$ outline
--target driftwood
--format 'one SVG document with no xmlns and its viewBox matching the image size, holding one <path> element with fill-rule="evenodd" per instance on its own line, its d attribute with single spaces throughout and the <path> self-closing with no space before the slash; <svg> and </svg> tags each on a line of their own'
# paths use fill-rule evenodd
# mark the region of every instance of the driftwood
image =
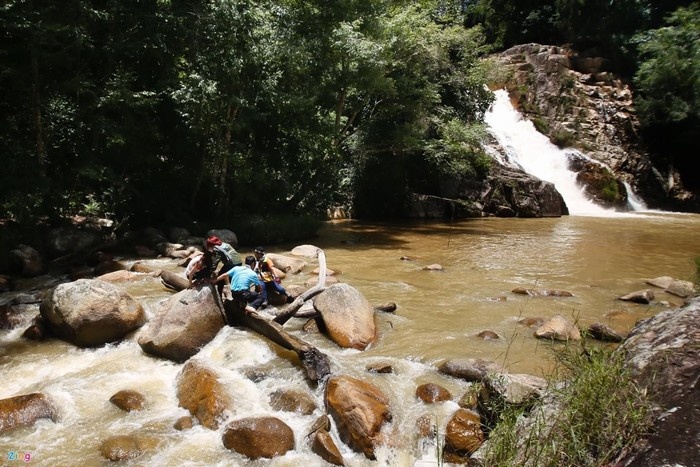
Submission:
<svg viewBox="0 0 700 467">
<path fill-rule="evenodd" d="M 233 301 L 228 300 L 223 303 L 230 324 L 240 324 L 257 332 L 285 349 L 294 351 L 298 356 L 305 370 L 307 378 L 315 382 L 325 379 L 330 373 L 330 363 L 328 357 L 317 349 L 302 340 L 297 338 L 283 330 L 281 325 L 265 318 L 254 312 L 248 313 L 242 309 Z"/>
<path fill-rule="evenodd" d="M 221 302 L 218 292 L 214 286 L 210 285 L 217 304 L 220 308 L 227 324 L 232 325 L 238 324 L 246 327 L 260 334 L 275 343 L 288 350 L 294 351 L 298 356 L 309 379 L 315 382 L 325 379 L 330 373 L 330 363 L 328 357 L 317 349 L 302 340 L 297 338 L 283 330 L 281 325 L 265 318 L 257 313 L 247 313 L 238 307 L 234 301 L 229 300 Z M 167 271 L 162 269 L 160 276 L 163 283 L 169 288 L 178 291 L 188 288 L 189 281 L 182 275 Z M 303 295 L 309 295 L 307 290 Z"/>
<path fill-rule="evenodd" d="M 283 308 L 273 321 L 283 326 L 290 318 L 292 318 L 303 305 L 305 301 L 311 298 L 321 292 L 325 289 L 326 271 L 326 263 L 325 254 L 322 249 L 317 249 L 317 255 L 319 262 L 319 271 L 317 284 L 300 295 L 290 304 Z"/>
</svg>

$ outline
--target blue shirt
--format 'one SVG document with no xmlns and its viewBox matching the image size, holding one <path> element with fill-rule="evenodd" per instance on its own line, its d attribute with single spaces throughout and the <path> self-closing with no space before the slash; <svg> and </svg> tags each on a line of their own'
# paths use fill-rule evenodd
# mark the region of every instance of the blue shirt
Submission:
<svg viewBox="0 0 700 467">
<path fill-rule="evenodd" d="M 261 285 L 257 274 L 247 266 L 237 266 L 226 272 L 229 276 L 232 291 L 245 291 L 249 290 L 251 286 L 255 285 L 259 286 Z"/>
</svg>

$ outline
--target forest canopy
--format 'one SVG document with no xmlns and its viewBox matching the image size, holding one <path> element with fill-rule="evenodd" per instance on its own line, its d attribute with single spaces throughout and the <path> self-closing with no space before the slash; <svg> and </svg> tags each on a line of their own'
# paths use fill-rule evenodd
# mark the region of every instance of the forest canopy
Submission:
<svg viewBox="0 0 700 467">
<path fill-rule="evenodd" d="M 79 213 L 138 223 L 176 222 L 185 219 L 219 219 L 224 222 L 252 215 L 299 214 L 322 216 L 330 206 L 352 206 L 364 216 L 400 214 L 409 192 L 421 189 L 426 193 L 446 171 L 483 179 L 489 171 L 489 159 L 480 147 L 484 132 L 482 118 L 493 98 L 486 88 L 489 72 L 487 54 L 521 42 L 569 43 L 582 47 L 596 47 L 617 60 L 623 73 L 636 77 L 642 98 L 640 104 L 647 129 L 697 131 L 697 2 L 554 0 L 525 2 L 510 0 L 442 1 L 336 0 L 153 0 L 130 2 L 107 0 L 68 0 L 61 2 L 9 0 L 0 5 L 0 84 L 4 92 L 0 105 L 6 123 L 0 129 L 0 152 L 4 165 L 0 175 L 0 219 L 30 224 L 40 218 L 58 218 Z M 666 103 L 668 86 L 681 86 L 685 91 Z M 675 81 L 663 73 L 671 59 L 679 71 Z M 662 56 L 661 50 L 673 50 L 673 56 Z"/>
</svg>

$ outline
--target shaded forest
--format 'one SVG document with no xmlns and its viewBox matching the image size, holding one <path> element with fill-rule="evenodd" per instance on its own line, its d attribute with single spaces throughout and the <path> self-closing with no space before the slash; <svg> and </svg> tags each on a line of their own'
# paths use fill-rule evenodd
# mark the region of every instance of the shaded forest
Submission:
<svg viewBox="0 0 700 467">
<path fill-rule="evenodd" d="M 0 108 L 4 123 L 0 128 L 0 217 L 5 224 L 32 225 L 77 214 L 108 217 L 120 224 L 171 224 L 194 220 L 229 222 L 283 215 L 323 217 L 329 207 L 351 207 L 357 216 L 400 216 L 408 192 L 427 192 L 445 172 L 458 172 L 478 179 L 488 175 L 490 158 L 480 149 L 485 130 L 481 119 L 493 99 L 484 86 L 496 72 L 485 56 L 521 42 L 563 43 L 610 58 L 621 75 L 634 82 L 644 134 L 656 157 L 692 167 L 700 129 L 700 8 L 698 2 L 623 0 L 468 1 L 316 0 L 67 0 L 63 1 L 7 0 L 0 8 Z"/>
</svg>

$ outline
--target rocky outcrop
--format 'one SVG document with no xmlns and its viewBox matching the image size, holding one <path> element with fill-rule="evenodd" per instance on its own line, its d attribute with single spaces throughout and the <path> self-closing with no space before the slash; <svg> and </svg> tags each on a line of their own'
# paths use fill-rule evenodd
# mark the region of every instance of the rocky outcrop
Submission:
<svg viewBox="0 0 700 467">
<path fill-rule="evenodd" d="M 41 304 L 40 312 L 50 332 L 59 337 L 80 347 L 94 347 L 117 341 L 146 323 L 145 312 L 140 303 L 119 287 L 104 281 L 88 279 L 81 279 L 74 282 L 62 284 L 55 287 Z"/>
<path fill-rule="evenodd" d="M 627 365 L 638 384 L 648 392 L 651 398 L 660 408 L 650 437 L 642 446 L 641 450 L 631 455 L 624 465 L 642 466 L 653 465 L 694 465 L 700 457 L 699 433 L 697 421 L 700 417 L 700 392 L 697 385 L 700 378 L 700 298 L 696 297 L 682 308 L 667 310 L 639 323 L 618 350 L 625 353 Z"/>
<path fill-rule="evenodd" d="M 156 315 L 143 330 L 138 337 L 138 342 L 145 353 L 179 362 L 183 362 L 195 354 L 205 345 L 212 340 L 225 325 L 222 312 L 216 303 L 210 287 L 205 287 L 199 290 L 193 289 L 183 290 L 174 295 L 161 305 Z"/>
<path fill-rule="evenodd" d="M 639 124 L 633 107 L 633 94 L 629 85 L 607 70 L 605 58 L 599 57 L 584 57 L 569 48 L 535 44 L 525 44 L 513 47 L 493 57 L 509 71 L 506 83 L 494 83 L 494 86 L 505 87 L 521 112 L 535 124 L 536 128 L 559 146 L 577 148 L 599 164 L 584 163 L 585 160 L 572 151 L 571 168 L 579 173 L 579 182 L 583 183 L 589 196 L 607 205 L 619 207 L 625 204 L 621 182 L 628 182 L 649 206 L 698 212 L 700 205 L 698 197 L 684 188 L 679 175 L 672 167 L 653 166 L 645 149 L 640 143 Z"/>
<path fill-rule="evenodd" d="M 413 194 L 409 200 L 408 216 L 420 218 L 466 218 L 487 216 L 532 218 L 537 217 L 558 217 L 569 214 L 568 209 L 561 195 L 551 183 L 536 178 L 516 168 L 502 166 L 495 160 L 487 178 L 480 182 L 465 177 L 455 176 L 445 176 L 440 181 L 437 195 Z"/>
</svg>

